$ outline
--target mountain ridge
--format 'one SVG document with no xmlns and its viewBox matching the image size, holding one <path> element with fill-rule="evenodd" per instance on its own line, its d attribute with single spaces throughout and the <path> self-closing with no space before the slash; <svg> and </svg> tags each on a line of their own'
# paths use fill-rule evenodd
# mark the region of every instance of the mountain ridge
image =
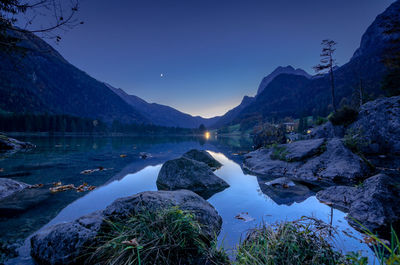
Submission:
<svg viewBox="0 0 400 265">
<path fill-rule="evenodd" d="M 70 63 L 56 50 L 42 39 L 31 33 L 16 32 L 11 34 L 16 34 L 21 40 L 18 45 L 24 48 L 24 53 L 0 51 L 0 110 L 17 113 L 26 112 L 31 113 L 66 114 L 79 117 L 104 120 L 107 124 L 117 120 L 123 123 L 151 124 L 170 127 L 176 127 L 193 128 L 198 127 L 202 124 L 208 126 L 215 122 L 218 117 L 208 119 L 183 113 L 171 107 L 154 103 L 148 103 L 136 96 L 119 93 L 109 85 L 92 77 Z"/>
<path fill-rule="evenodd" d="M 272 79 L 257 95 L 254 101 L 243 108 L 238 112 L 234 118 L 230 117 L 230 123 L 239 123 L 244 119 L 251 117 L 262 116 L 264 120 L 273 120 L 287 116 L 291 116 L 296 118 L 307 115 L 319 115 L 324 116 L 328 115 L 331 110 L 330 101 L 330 82 L 329 77 L 325 75 L 317 78 L 307 78 L 292 74 L 279 74 Z M 393 3 L 382 13 L 377 16 L 373 22 L 362 35 L 359 48 L 354 53 L 353 57 L 345 64 L 335 70 L 335 82 L 336 86 L 335 90 L 336 96 L 335 98 L 337 106 L 343 100 L 349 103 L 352 99 L 352 94 L 362 81 L 364 94 L 371 98 L 375 98 L 385 93 L 381 90 L 381 81 L 386 72 L 386 68 L 382 62 L 381 56 L 385 49 L 386 45 L 389 45 L 390 38 L 383 34 L 384 28 L 394 19 L 400 21 L 400 0 Z M 227 114 L 232 112 L 229 111 L 219 119 L 223 122 Z M 220 124 L 220 127 L 229 123 Z"/>
<path fill-rule="evenodd" d="M 120 88 L 116 88 L 110 85 L 105 83 L 107 87 L 119 96 L 126 102 L 137 109 L 141 113 L 152 123 L 156 125 L 173 127 L 192 128 L 198 128 L 202 124 L 208 127 L 215 123 L 219 118 L 218 116 L 211 118 L 204 118 L 200 116 L 193 116 L 189 114 L 180 111 L 172 107 L 156 103 L 149 103 L 137 96 L 128 94 L 124 90 Z"/>
</svg>

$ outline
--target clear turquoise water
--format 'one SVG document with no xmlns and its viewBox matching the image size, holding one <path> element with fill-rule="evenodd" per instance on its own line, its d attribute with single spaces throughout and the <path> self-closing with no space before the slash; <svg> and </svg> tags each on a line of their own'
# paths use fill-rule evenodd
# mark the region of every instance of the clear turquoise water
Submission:
<svg viewBox="0 0 400 265">
<path fill-rule="evenodd" d="M 257 177 L 243 173 L 241 166 L 241 158 L 236 153 L 250 148 L 248 140 L 226 139 L 207 141 L 192 138 L 156 139 L 111 139 L 81 138 L 79 139 L 63 139 L 63 150 L 58 150 L 59 146 L 58 141 L 45 143 L 43 139 L 35 139 L 40 145 L 37 150 L 30 153 L 16 154 L 0 161 L 0 168 L 4 168 L 6 172 L 15 172 L 25 164 L 24 170 L 30 169 L 25 165 L 42 165 L 42 168 L 33 170 L 31 175 L 17 178 L 32 184 L 40 182 L 45 183 L 61 180 L 66 183 L 78 184 L 83 181 L 100 187 L 88 193 L 78 193 L 71 191 L 55 194 L 43 201 L 41 206 L 19 216 L 0 219 L 0 233 L 22 240 L 23 245 L 19 250 L 20 257 L 10 260 L 8 264 L 31 264 L 29 256 L 29 240 L 23 240 L 36 231 L 50 225 L 73 220 L 81 216 L 104 208 L 118 198 L 135 194 L 142 191 L 157 190 L 156 179 L 163 162 L 176 157 L 193 148 L 206 150 L 224 166 L 214 173 L 230 184 L 229 188 L 207 199 L 217 210 L 223 219 L 223 226 L 219 238 L 220 244 L 231 251 L 248 230 L 263 222 L 272 223 L 299 219 L 303 216 L 312 216 L 331 223 L 331 208 L 318 202 L 314 195 L 301 202 L 288 205 L 280 205 L 262 192 Z M 360 243 L 361 235 L 347 224 L 344 213 L 334 209 L 332 223 L 339 232 L 333 242 L 336 248 L 344 252 L 361 250 L 367 255 L 373 255 L 366 245 Z M 111 170 L 87 176 L 78 173 L 83 170 L 101 165 Z M 255 220 L 247 222 L 236 219 L 236 215 L 245 211 Z M 151 153 L 153 157 L 147 160 L 140 159 L 138 154 L 143 151 Z M 28 227 L 25 232 L 9 232 L 25 225 Z M 341 231 L 345 231 L 354 237 L 347 236 Z M 126 154 L 126 158 L 121 158 L 119 154 Z"/>
</svg>

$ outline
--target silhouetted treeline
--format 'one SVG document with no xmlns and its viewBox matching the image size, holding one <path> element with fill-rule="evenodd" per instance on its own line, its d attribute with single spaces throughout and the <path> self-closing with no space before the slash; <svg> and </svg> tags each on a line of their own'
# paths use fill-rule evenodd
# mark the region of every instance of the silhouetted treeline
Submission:
<svg viewBox="0 0 400 265">
<path fill-rule="evenodd" d="M 166 127 L 148 124 L 125 124 L 115 120 L 112 124 L 111 127 L 111 132 L 116 133 L 126 133 L 149 134 L 192 134 L 197 133 L 198 129 L 190 129 L 175 127 Z"/>
<path fill-rule="evenodd" d="M 0 116 L 0 131 L 7 132 L 39 132 L 62 133 L 68 132 L 75 133 L 115 133 L 138 134 L 144 135 L 145 134 L 194 134 L 198 133 L 198 129 L 188 129 L 173 127 L 166 127 L 148 124 L 125 124 L 115 120 L 112 124 L 107 124 L 99 120 L 95 120 L 86 118 L 82 118 L 68 115 L 60 115 L 38 114 L 23 113 L 17 114 L 2 113 Z"/>
<path fill-rule="evenodd" d="M 89 119 L 76 117 L 68 115 L 59 115 L 37 114 L 31 114 L 0 114 L 0 131 L 17 132 L 77 132 L 84 133 L 103 132 L 108 130 L 106 124 L 100 121 Z"/>
</svg>

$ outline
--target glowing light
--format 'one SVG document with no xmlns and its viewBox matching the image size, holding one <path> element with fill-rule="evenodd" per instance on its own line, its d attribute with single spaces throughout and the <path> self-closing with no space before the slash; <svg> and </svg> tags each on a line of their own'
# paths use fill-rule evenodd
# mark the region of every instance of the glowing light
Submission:
<svg viewBox="0 0 400 265">
<path fill-rule="evenodd" d="M 161 78 L 165 76 L 164 75 L 162 72 L 160 75 Z"/>
<path fill-rule="evenodd" d="M 310 134 L 311 132 L 311 130 L 307 130 L 307 134 Z"/>
<path fill-rule="evenodd" d="M 210 136 L 210 132 L 206 131 L 208 132 L 205 132 L 204 137 L 208 140 L 209 139 L 211 135 Z"/>
</svg>

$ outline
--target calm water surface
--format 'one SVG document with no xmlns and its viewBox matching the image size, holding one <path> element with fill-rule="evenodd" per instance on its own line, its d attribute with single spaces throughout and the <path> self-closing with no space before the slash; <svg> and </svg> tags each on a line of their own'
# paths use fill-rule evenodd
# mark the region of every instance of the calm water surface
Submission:
<svg viewBox="0 0 400 265">
<path fill-rule="evenodd" d="M 23 209 L 16 213 L 2 213 L 0 219 L 0 239 L 6 242 L 19 244 L 19 257 L 9 260 L 7 264 L 32 264 L 29 254 L 29 236 L 35 232 L 48 226 L 73 220 L 81 216 L 104 208 L 118 198 L 135 194 L 142 191 L 157 190 L 156 179 L 163 162 L 180 156 L 187 151 L 193 148 L 206 150 L 223 165 L 215 174 L 223 179 L 231 186 L 227 189 L 207 199 L 217 210 L 223 219 L 223 226 L 219 238 L 219 243 L 231 252 L 247 231 L 262 222 L 273 223 L 298 219 L 304 216 L 312 216 L 333 224 L 340 233 L 333 242 L 336 248 L 345 252 L 352 251 L 363 251 L 365 255 L 372 255 L 371 250 L 365 245 L 360 243 L 361 235 L 347 224 L 344 213 L 338 210 L 333 210 L 326 205 L 322 204 L 313 196 L 299 200 L 281 200 L 263 193 L 259 185 L 265 183 L 255 176 L 245 174 L 241 168 L 242 157 L 237 153 L 250 149 L 251 142 L 246 139 L 217 139 L 208 140 L 192 138 L 82 138 L 34 138 L 26 139 L 38 145 L 37 149 L 24 153 L 18 153 L 0 159 L 1 175 L 31 184 L 40 183 L 51 186 L 51 183 L 61 181 L 65 184 L 79 185 L 85 182 L 99 187 L 90 192 L 80 193 L 69 191 L 49 195 L 47 186 L 37 190 L 30 200 L 27 209 Z M 85 175 L 79 173 L 83 170 L 95 168 L 101 166 L 108 170 Z M 254 220 L 246 222 L 236 219 L 236 214 L 247 212 Z M 139 152 L 147 152 L 152 154 L 152 158 L 144 160 L 139 157 Z"/>
</svg>

